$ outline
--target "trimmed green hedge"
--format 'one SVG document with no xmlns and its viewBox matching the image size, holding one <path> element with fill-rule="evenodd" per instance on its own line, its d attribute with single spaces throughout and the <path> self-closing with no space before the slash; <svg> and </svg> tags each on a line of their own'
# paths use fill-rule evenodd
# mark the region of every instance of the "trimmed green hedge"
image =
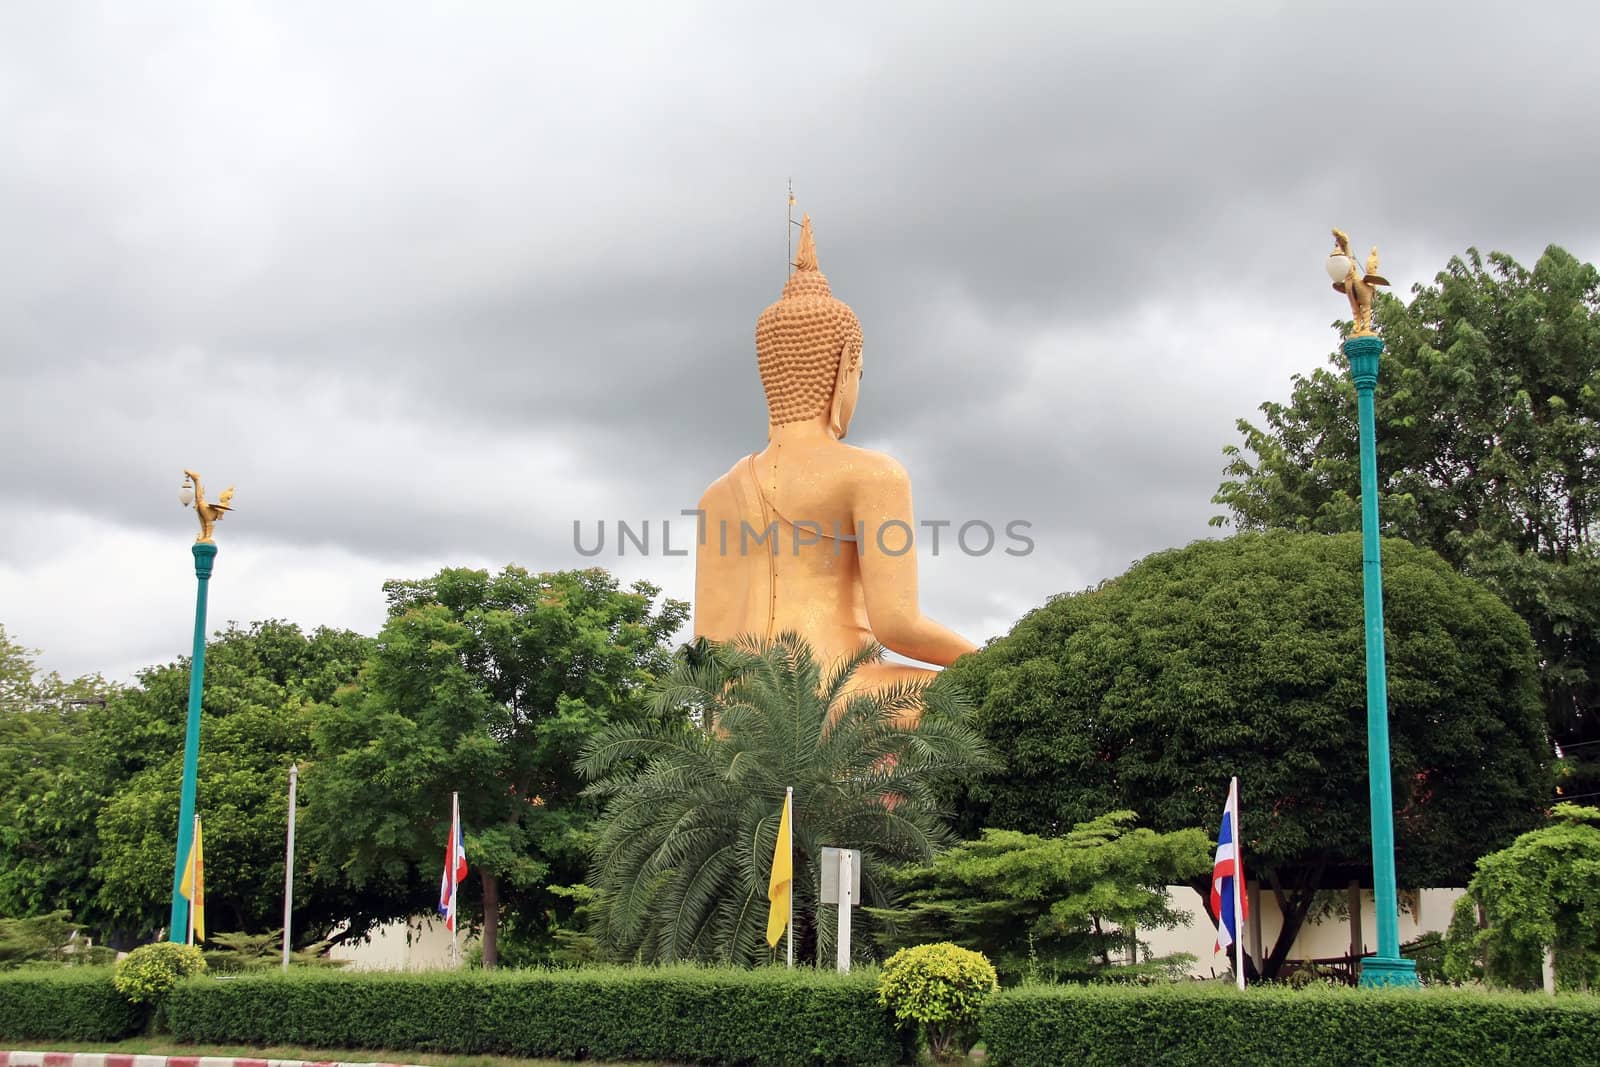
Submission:
<svg viewBox="0 0 1600 1067">
<path fill-rule="evenodd" d="M 142 1030 L 147 1013 L 129 1004 L 113 987 L 111 968 L 70 967 L 0 973 L 0 1039 L 14 1040 L 115 1041 Z"/>
<path fill-rule="evenodd" d="M 763 1065 L 889 1064 L 902 1059 L 902 1047 L 887 1011 L 877 1004 L 874 971 L 848 975 L 775 969 L 745 970 L 674 967 L 666 968 L 600 968 L 571 971 L 473 972 L 386 974 L 333 972 L 191 980 L 176 987 L 167 1000 L 167 1021 L 176 1040 L 195 1043 L 421 1050 L 451 1053 L 617 1060 L 639 1059 Z"/>
<path fill-rule="evenodd" d="M 1252 989 L 1241 993 L 1231 987 L 1187 984 L 1168 987 L 1031 987 L 1004 991 L 991 1001 L 980 1028 L 993 1067 L 1090 1067 L 1159 1064 L 1163 1067 L 1213 1067 L 1220 1062 L 1235 1067 L 1292 1063 L 1306 1067 L 1396 1063 L 1412 1067 L 1487 1067 L 1501 1065 L 1600 1063 L 1600 997 L 1494 994 L 1460 990 Z"/>
<path fill-rule="evenodd" d="M 174 988 L 165 1006 L 175 1040 L 208 1044 L 434 1051 L 450 1053 L 763 1065 L 888 1064 L 907 1061 L 907 1050 L 887 1011 L 876 1003 L 875 971 L 847 975 L 775 969 L 747 970 L 604 968 L 554 972 L 379 974 L 328 972 L 192 979 Z M 1159 1064 L 1163 1067 L 1299 1065 L 1405 1064 L 1409 1067 L 1496 1067 L 1535 1063 L 1600 1064 L 1600 997 L 1440 991 L 1234 989 L 1211 984 L 1185 983 L 1166 987 L 1042 986 L 1003 991 L 990 1001 L 979 1028 L 993 1067 L 1087 1067 Z M 147 1016 L 116 993 L 107 968 L 69 968 L 0 974 L 0 1041 L 113 1041 L 139 1032 Z"/>
</svg>

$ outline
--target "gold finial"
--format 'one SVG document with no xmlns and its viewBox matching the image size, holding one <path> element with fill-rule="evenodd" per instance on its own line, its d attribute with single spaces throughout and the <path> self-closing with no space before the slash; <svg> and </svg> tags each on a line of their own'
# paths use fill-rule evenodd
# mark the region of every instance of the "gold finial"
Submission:
<svg viewBox="0 0 1600 1067">
<path fill-rule="evenodd" d="M 1335 227 L 1332 231 L 1336 246 L 1329 256 L 1329 272 L 1333 280 L 1333 289 L 1348 296 L 1354 321 L 1351 336 L 1369 336 L 1374 334 L 1372 309 L 1375 287 L 1389 285 L 1388 281 L 1377 273 L 1379 265 L 1377 245 L 1372 247 L 1363 270 L 1355 256 L 1351 253 L 1348 235 Z"/>
<path fill-rule="evenodd" d="M 230 486 L 221 493 L 217 501 L 212 503 L 206 501 L 201 480 L 196 472 L 185 470 L 186 480 L 180 491 L 180 499 L 185 506 L 192 506 L 196 512 L 201 526 L 201 534 L 196 538 L 197 543 L 214 544 L 213 535 L 214 524 L 222 519 L 226 512 L 232 510 L 231 503 L 234 493 L 234 487 Z"/>
<path fill-rule="evenodd" d="M 802 217 L 800 244 L 794 265 L 797 270 L 806 271 L 818 271 L 819 269 L 810 218 L 808 213 Z"/>
</svg>

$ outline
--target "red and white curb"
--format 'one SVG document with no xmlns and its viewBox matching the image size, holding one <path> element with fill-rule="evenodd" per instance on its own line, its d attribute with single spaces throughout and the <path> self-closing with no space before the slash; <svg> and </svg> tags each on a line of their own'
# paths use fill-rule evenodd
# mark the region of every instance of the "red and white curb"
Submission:
<svg viewBox="0 0 1600 1067">
<path fill-rule="evenodd" d="M 248 1058 L 147 1055 L 103 1053 L 77 1053 L 18 1051 L 0 1051 L 0 1067 L 408 1067 L 408 1065 L 365 1061 L 315 1061 Z"/>
</svg>

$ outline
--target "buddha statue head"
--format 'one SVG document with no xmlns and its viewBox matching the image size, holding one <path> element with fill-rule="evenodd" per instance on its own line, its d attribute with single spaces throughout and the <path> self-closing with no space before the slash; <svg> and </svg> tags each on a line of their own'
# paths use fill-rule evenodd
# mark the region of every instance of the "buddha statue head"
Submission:
<svg viewBox="0 0 1600 1067">
<path fill-rule="evenodd" d="M 775 427 L 825 418 L 833 436 L 844 438 L 855 407 L 861 374 L 862 332 L 855 314 L 847 305 L 833 297 L 826 277 L 819 270 L 809 214 L 803 217 L 799 249 L 794 266 L 780 299 L 760 314 L 756 328 L 758 367 L 769 409 L 769 425 Z"/>
</svg>

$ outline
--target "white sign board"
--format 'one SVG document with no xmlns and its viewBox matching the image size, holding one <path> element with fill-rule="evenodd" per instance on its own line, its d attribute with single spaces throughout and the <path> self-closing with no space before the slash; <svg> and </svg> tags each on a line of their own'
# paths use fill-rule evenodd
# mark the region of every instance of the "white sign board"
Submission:
<svg viewBox="0 0 1600 1067">
<path fill-rule="evenodd" d="M 846 850 L 825 846 L 822 850 L 821 865 L 821 894 L 819 902 L 823 904 L 839 904 L 839 876 L 841 852 L 849 852 L 851 878 L 851 903 L 856 904 L 860 902 L 860 883 L 861 855 L 859 850 Z"/>
</svg>

